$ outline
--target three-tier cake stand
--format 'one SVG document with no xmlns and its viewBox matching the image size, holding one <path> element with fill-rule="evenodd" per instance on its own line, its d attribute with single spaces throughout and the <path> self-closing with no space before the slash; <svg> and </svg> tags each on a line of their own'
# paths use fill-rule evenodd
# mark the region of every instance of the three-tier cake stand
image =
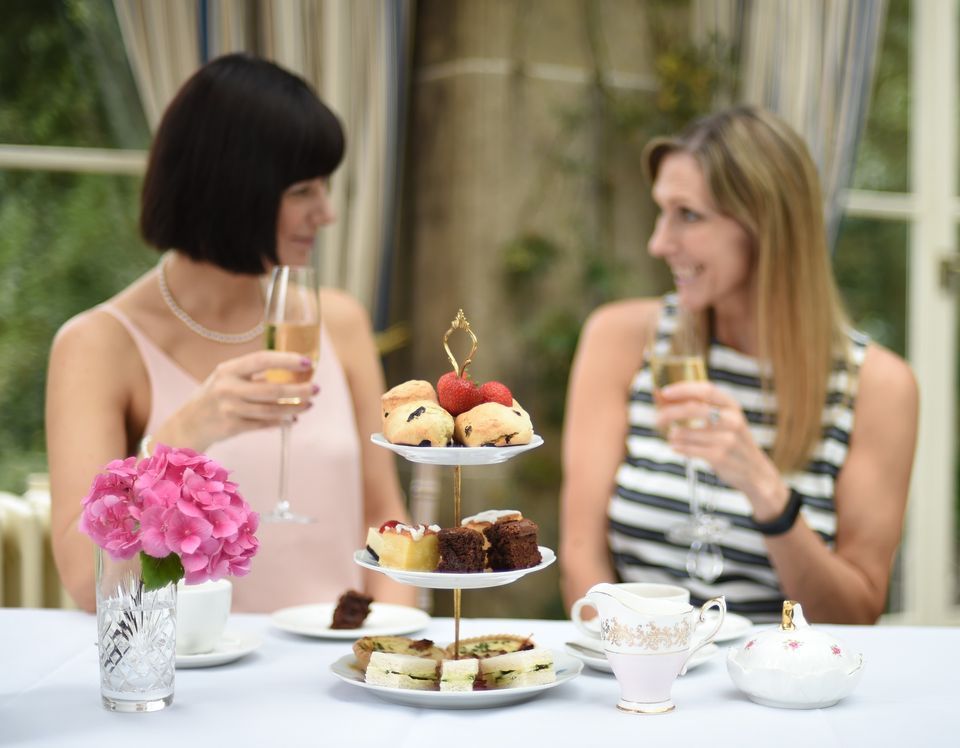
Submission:
<svg viewBox="0 0 960 748">
<path fill-rule="evenodd" d="M 381 567 L 366 549 L 358 550 L 354 557 L 355 562 L 364 567 L 385 574 L 398 582 L 423 588 L 453 590 L 454 626 L 454 657 L 459 658 L 461 595 L 463 589 L 479 589 L 509 584 L 530 573 L 542 570 L 555 561 L 555 553 L 550 549 L 540 545 L 541 563 L 529 568 L 497 572 L 456 573 L 411 571 Z M 454 488 L 454 528 L 461 524 L 461 475 L 463 466 L 481 466 L 501 463 L 543 444 L 542 438 L 535 434 L 529 444 L 500 447 L 491 446 L 481 447 L 421 447 L 389 443 L 380 433 L 370 437 L 374 444 L 393 451 L 413 463 L 453 466 Z M 478 341 L 461 309 L 443 337 L 443 346 L 454 371 L 462 377 L 477 351 Z M 457 331 L 465 332 L 471 339 L 470 351 L 463 364 L 459 365 L 449 346 L 450 337 Z"/>
</svg>

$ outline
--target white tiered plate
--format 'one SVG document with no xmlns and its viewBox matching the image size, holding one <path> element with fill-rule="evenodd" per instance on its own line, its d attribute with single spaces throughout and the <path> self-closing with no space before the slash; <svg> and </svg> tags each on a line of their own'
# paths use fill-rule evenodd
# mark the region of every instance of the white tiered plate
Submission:
<svg viewBox="0 0 960 748">
<path fill-rule="evenodd" d="M 395 452 L 411 462 L 436 465 L 456 466 L 487 465 L 505 462 L 513 457 L 542 445 L 544 439 L 535 433 L 528 444 L 502 447 L 464 447 L 460 446 L 442 447 L 421 447 L 391 443 L 384 438 L 381 433 L 371 435 L 371 441 L 375 444 Z"/>
<path fill-rule="evenodd" d="M 271 623 L 278 628 L 288 632 L 305 636 L 343 640 L 352 640 L 365 636 L 387 636 L 405 634 L 425 628 L 430 623 L 430 616 L 422 610 L 407 606 L 375 602 L 370 605 L 370 612 L 361 626 L 355 629 L 330 629 L 335 603 L 325 603 L 304 605 L 285 608 L 274 612 L 271 617 Z"/>
<path fill-rule="evenodd" d="M 362 567 L 382 573 L 399 582 L 423 588 L 438 589 L 481 589 L 509 584 L 528 574 L 542 570 L 555 561 L 555 553 L 550 549 L 539 545 L 542 559 L 541 563 L 533 567 L 508 571 L 497 572 L 451 573 L 413 571 L 381 567 L 365 548 L 354 553 L 354 561 Z"/>
<path fill-rule="evenodd" d="M 566 649 L 593 669 L 609 673 L 613 672 L 609 662 L 603 650 L 598 647 L 599 643 L 581 638 L 575 642 L 568 643 Z M 710 643 L 699 650 L 691 657 L 687 664 L 688 672 L 710 659 L 721 650 L 715 643 Z M 577 646 L 569 646 L 572 644 Z"/>
<path fill-rule="evenodd" d="M 582 671 L 583 663 L 578 659 L 554 650 L 554 663 L 557 677 L 555 682 L 542 685 L 508 689 L 461 692 L 422 691 L 400 689 L 368 684 L 363 680 L 363 673 L 354 667 L 356 661 L 353 654 L 346 655 L 330 665 L 332 673 L 344 682 L 367 690 L 385 700 L 410 706 L 443 709 L 470 709 L 496 707 L 522 702 L 573 679 Z"/>
</svg>

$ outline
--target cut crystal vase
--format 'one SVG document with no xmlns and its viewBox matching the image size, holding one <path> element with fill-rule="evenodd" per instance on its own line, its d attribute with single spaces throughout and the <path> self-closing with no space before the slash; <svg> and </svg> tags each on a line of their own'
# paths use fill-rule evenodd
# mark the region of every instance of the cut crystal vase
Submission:
<svg viewBox="0 0 960 748">
<path fill-rule="evenodd" d="M 176 632 L 176 583 L 170 583 L 156 590 L 146 591 L 142 579 L 139 555 L 129 560 L 115 560 L 105 551 L 97 549 L 97 617 L 101 694 L 104 707 L 112 711 L 127 712 L 147 712 L 161 710 L 172 703 L 174 690 Z"/>
</svg>

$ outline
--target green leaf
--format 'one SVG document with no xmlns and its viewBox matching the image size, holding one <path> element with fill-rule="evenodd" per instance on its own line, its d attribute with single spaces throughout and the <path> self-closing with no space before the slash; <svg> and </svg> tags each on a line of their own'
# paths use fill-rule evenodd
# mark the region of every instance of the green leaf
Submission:
<svg viewBox="0 0 960 748">
<path fill-rule="evenodd" d="M 149 591 L 159 589 L 170 583 L 175 583 L 183 577 L 185 572 L 179 556 L 174 552 L 163 558 L 152 557 L 141 550 L 140 554 L 141 572 L 145 590 Z"/>
</svg>

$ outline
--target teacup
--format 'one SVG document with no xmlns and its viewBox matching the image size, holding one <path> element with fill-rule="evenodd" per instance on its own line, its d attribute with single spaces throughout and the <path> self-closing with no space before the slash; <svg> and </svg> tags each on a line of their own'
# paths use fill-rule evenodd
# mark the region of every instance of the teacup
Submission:
<svg viewBox="0 0 960 748">
<path fill-rule="evenodd" d="M 727 605 L 723 597 L 712 598 L 698 609 L 679 600 L 645 598 L 627 591 L 616 585 L 603 583 L 593 586 L 586 597 L 598 609 L 602 646 L 620 687 L 621 697 L 616 708 L 630 713 L 657 714 L 674 710 L 675 706 L 671 699 L 672 686 L 678 675 L 685 671 L 686 664 L 692 655 L 714 639 L 723 622 Z M 697 624 L 705 621 L 706 611 L 714 606 L 721 612 L 711 629 L 701 637 L 696 635 Z"/>
<path fill-rule="evenodd" d="M 177 630 L 176 653 L 180 655 L 190 655 L 203 654 L 213 651 L 221 640 L 230 611 L 232 598 L 232 584 L 227 578 L 193 585 L 186 585 L 182 580 L 178 583 L 177 598 Z"/>
<path fill-rule="evenodd" d="M 611 585 L 619 589 L 643 598 L 675 601 L 689 605 L 690 597 L 689 590 L 679 586 L 659 583 L 635 582 L 628 582 Z M 580 632 L 595 639 L 600 639 L 600 619 L 597 617 L 584 619 L 583 614 L 583 608 L 596 609 L 594 604 L 587 596 L 577 600 L 572 606 L 570 616 L 572 621 Z"/>
</svg>

